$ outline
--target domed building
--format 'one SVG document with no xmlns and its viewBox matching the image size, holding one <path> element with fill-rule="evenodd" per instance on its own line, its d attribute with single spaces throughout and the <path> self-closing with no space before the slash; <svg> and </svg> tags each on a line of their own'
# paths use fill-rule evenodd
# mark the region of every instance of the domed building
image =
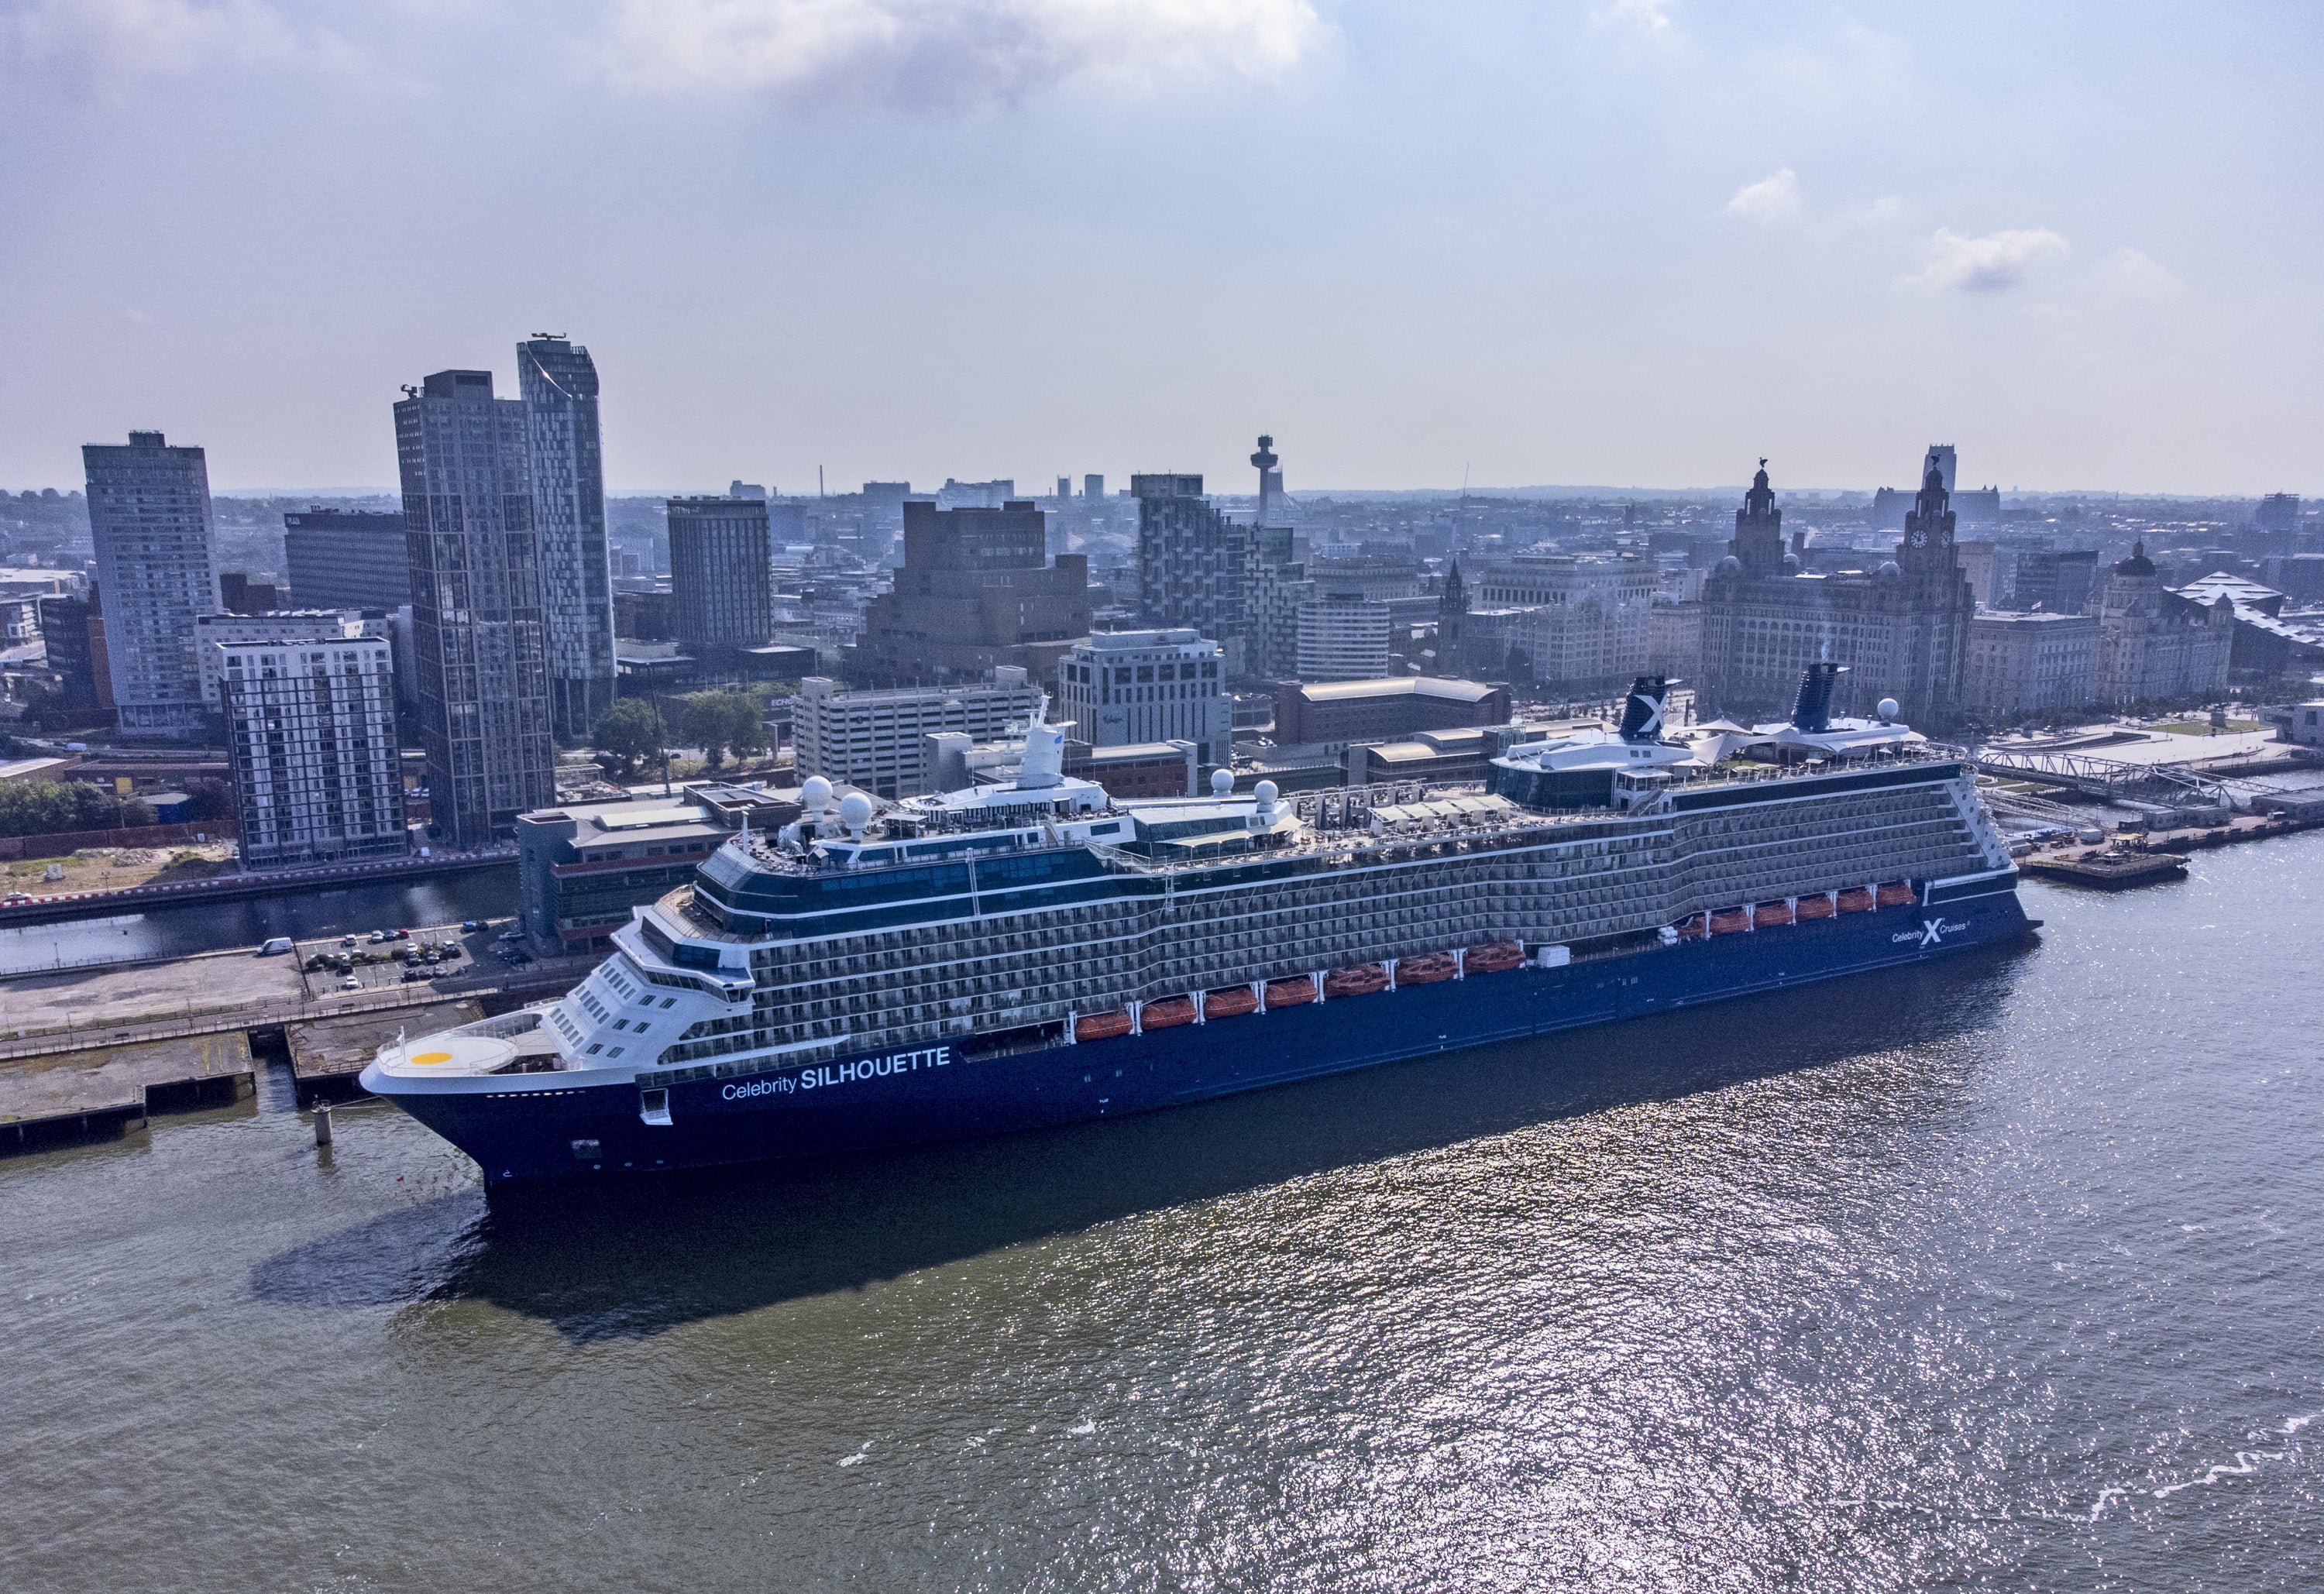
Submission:
<svg viewBox="0 0 2324 1594">
<path fill-rule="evenodd" d="M 1730 715 L 1784 711 L 1807 665 L 1823 660 L 1847 666 L 1832 708 L 1849 715 L 1868 715 L 1883 697 L 1895 697 L 1908 723 L 1941 728 L 1959 718 L 1975 597 L 1956 553 L 1953 515 L 1940 469 L 1932 460 L 1894 557 L 1872 572 L 1803 573 L 1787 550 L 1764 459 L 1736 521 L 1731 552 L 1715 567 L 1704 585 L 1700 701 L 1706 711 Z"/>
<path fill-rule="evenodd" d="M 2225 692 L 2236 631 L 2233 602 L 2223 594 L 2209 604 L 2167 589 L 2140 541 L 2127 558 L 2116 562 L 2099 597 L 2098 680 L 2099 701 L 2119 707 L 2144 701 Z"/>
</svg>

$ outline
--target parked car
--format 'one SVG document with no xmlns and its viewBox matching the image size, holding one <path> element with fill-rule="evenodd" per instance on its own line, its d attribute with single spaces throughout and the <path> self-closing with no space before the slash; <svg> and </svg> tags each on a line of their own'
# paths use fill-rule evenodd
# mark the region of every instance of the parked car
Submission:
<svg viewBox="0 0 2324 1594">
<path fill-rule="evenodd" d="M 357 944 L 355 936 L 351 934 L 344 935 L 340 938 L 339 944 L 345 948 L 352 948 Z"/>
<path fill-rule="evenodd" d="M 388 933 L 384 930 L 376 929 L 370 933 L 369 941 L 374 944 L 381 944 L 386 942 L 389 938 Z"/>
<path fill-rule="evenodd" d="M 263 942 L 258 950 L 258 954 L 263 956 L 288 954 L 293 950 L 293 943 L 290 937 L 278 936 L 269 938 Z"/>
<path fill-rule="evenodd" d="M 512 928 L 498 934 L 497 940 L 503 943 L 512 943 L 521 939 L 521 931 Z"/>
<path fill-rule="evenodd" d="M 360 990 L 363 986 L 363 981 L 356 975 L 349 974 L 343 977 L 338 983 L 340 990 Z"/>
<path fill-rule="evenodd" d="M 475 919 L 464 920 L 460 927 L 462 932 L 472 934 L 482 930 L 486 927 L 484 921 Z"/>
<path fill-rule="evenodd" d="M 530 954 L 520 947 L 512 947 L 510 952 L 510 960 L 512 963 L 520 966 L 525 965 L 534 961 Z"/>
<path fill-rule="evenodd" d="M 414 968 L 407 968 L 400 977 L 402 983 L 409 983 L 425 981 L 429 977 L 424 970 Z"/>
</svg>

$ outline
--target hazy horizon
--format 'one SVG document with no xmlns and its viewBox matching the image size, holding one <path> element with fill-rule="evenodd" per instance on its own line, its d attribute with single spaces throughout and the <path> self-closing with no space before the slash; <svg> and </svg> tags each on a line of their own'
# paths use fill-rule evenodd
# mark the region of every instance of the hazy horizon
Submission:
<svg viewBox="0 0 2324 1594">
<path fill-rule="evenodd" d="M 2037 493 L 2239 496 L 2321 490 L 2324 226 L 2310 203 L 2324 13 L 2278 4 L 2198 15 L 2162 5 L 1789 7 L 1665 0 L 1408 8 L 1356 0 L 526 0 L 471 10 L 429 0 L 0 0 L 2 168 L 0 484 L 76 484 L 79 446 L 152 428 L 208 450 L 214 483 L 392 480 L 392 404 L 401 385 L 445 367 L 489 368 L 512 393 L 515 341 L 544 329 L 588 344 L 602 373 L 608 480 L 815 486 L 1010 476 L 1028 493 L 1088 471 L 1201 470 L 1216 491 L 1248 492 L 1253 436 L 1273 433 L 1293 494 L 1457 489 L 1460 483 L 1737 482 L 1766 453 L 1778 482 L 1904 486 L 1930 441 L 1959 447 L 1961 482 Z"/>
</svg>

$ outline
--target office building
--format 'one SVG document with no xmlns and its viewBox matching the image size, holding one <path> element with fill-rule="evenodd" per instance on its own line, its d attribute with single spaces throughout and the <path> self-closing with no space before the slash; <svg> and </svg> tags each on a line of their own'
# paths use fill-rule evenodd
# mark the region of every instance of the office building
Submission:
<svg viewBox="0 0 2324 1594">
<path fill-rule="evenodd" d="M 1322 684 L 1284 683 L 1277 689 L 1275 741 L 1278 747 L 1410 740 L 1424 732 L 1508 723 L 1512 702 L 1507 689 L 1463 680 L 1408 676 L 1392 679 Z"/>
<path fill-rule="evenodd" d="M 1257 548 L 1253 528 L 1229 520 L 1204 497 L 1200 475 L 1148 474 L 1132 475 L 1131 489 L 1139 511 L 1138 575 L 1140 607 L 1147 620 L 1159 627 L 1191 628 L 1212 640 L 1241 645 L 1248 635 L 1250 587 Z"/>
<path fill-rule="evenodd" d="M 225 724 L 236 799 L 240 856 L 246 868 L 399 855 L 409 850 L 394 714 L 394 675 L 390 646 L 383 637 L 352 636 L 217 642 Z"/>
<path fill-rule="evenodd" d="M 83 448 L 88 504 L 99 582 L 103 591 L 107 662 L 119 728 L 124 733 L 188 741 L 201 736 L 204 721 L 193 640 L 193 620 L 219 607 L 218 569 L 204 451 L 198 447 L 171 447 L 160 431 L 130 432 L 127 446 L 89 445 Z"/>
<path fill-rule="evenodd" d="M 675 630 L 681 647 L 700 655 L 759 647 L 767 642 L 774 629 L 773 552 L 766 500 L 742 497 L 670 499 L 667 507 Z"/>
<path fill-rule="evenodd" d="M 1693 680 L 1700 674 L 1702 659 L 1703 605 L 1700 599 L 1673 601 L 1658 596 L 1651 604 L 1648 614 L 1646 673 L 1664 675 L 1665 678 Z"/>
<path fill-rule="evenodd" d="M 2255 528 L 2264 531 L 2291 534 L 2299 530 L 2301 512 L 2301 500 L 2299 494 L 2278 493 L 2266 495 L 2260 501 L 2252 521 Z"/>
<path fill-rule="evenodd" d="M 1298 607 L 1296 623 L 1296 675 L 1302 681 L 1324 682 L 1373 680 L 1389 674 L 1391 619 L 1388 604 L 1352 593 L 1320 593 L 1318 596 Z"/>
<path fill-rule="evenodd" d="M 273 613 L 281 604 L 281 592 L 274 584 L 252 581 L 246 572 L 221 571 L 219 578 L 220 606 L 224 612 L 237 615 L 253 616 Z"/>
<path fill-rule="evenodd" d="M 401 512 L 317 509 L 284 513 L 286 563 L 291 602 L 305 609 L 398 609 L 410 603 L 410 569 Z"/>
<path fill-rule="evenodd" d="M 2125 707 L 2152 700 L 2169 700 L 2223 693 L 2227 684 L 2235 632 L 2235 606 L 2227 595 L 2200 603 L 2166 589 L 2140 541 L 2130 557 L 2115 564 L 2099 599 L 2098 698 L 2108 705 Z"/>
<path fill-rule="evenodd" d="M 985 682 L 963 682 L 952 686 L 851 690 L 825 677 L 804 678 L 793 712 L 796 770 L 801 779 L 813 775 L 853 785 L 885 798 L 916 795 L 924 789 L 923 737 L 937 732 L 962 733 L 979 742 L 1001 741 L 1010 729 L 1028 723 L 1044 695 L 1021 667 L 1002 666 Z"/>
<path fill-rule="evenodd" d="M 1045 557 L 1046 515 L 1027 501 L 1011 501 L 998 509 L 942 509 L 925 500 L 904 502 L 904 561 L 894 572 L 892 588 L 865 604 L 862 633 L 847 655 L 850 677 L 866 686 L 889 686 L 979 680 L 1001 666 L 1020 668 L 1038 680 L 1049 678 L 1058 658 L 1090 630 L 1087 557 L 1077 553 Z"/>
<path fill-rule="evenodd" d="M 1471 611 L 1462 630 L 1469 646 L 1462 666 L 1490 677 L 1522 681 L 1569 696 L 1614 690 L 1626 686 L 1646 668 L 1652 639 L 1652 619 L 1659 577 L 1654 560 L 1635 555 L 1522 554 L 1482 570 L 1474 579 Z"/>
<path fill-rule="evenodd" d="M 1702 696 L 1705 707 L 1736 717 L 1788 712 L 1808 664 L 1827 661 L 1848 666 L 1834 696 L 1835 713 L 1868 714 L 1883 698 L 1895 697 L 1906 722 L 1925 728 L 1946 726 L 1960 714 L 1969 630 L 1976 601 L 1956 557 L 1954 530 L 1938 463 L 1932 460 L 1895 556 L 1873 570 L 1803 574 L 1786 548 L 1764 462 L 1736 519 L 1736 538 L 1703 585 Z"/>
<path fill-rule="evenodd" d="M 477 849 L 511 836 L 517 815 L 553 800 L 555 760 L 537 543 L 532 526 L 528 410 L 521 401 L 495 399 L 489 371 L 444 371 L 430 375 L 393 407 L 411 573 L 418 689 L 434 826 L 452 847 Z"/>
<path fill-rule="evenodd" d="M 1084 475 L 1083 484 L 1083 496 L 1085 501 L 1094 502 L 1102 500 L 1105 497 L 1104 478 L 1102 474 L 1092 473 Z"/>
<path fill-rule="evenodd" d="M 2072 614 L 2083 613 L 2098 584 L 2099 558 L 2098 549 L 2063 550 L 2039 548 L 2012 549 L 2006 601 L 1994 606 L 2015 611 Z"/>
<path fill-rule="evenodd" d="M 948 477 L 936 495 L 936 506 L 942 511 L 964 508 L 999 510 L 1008 507 L 1018 497 L 1013 479 L 995 479 L 981 482 L 965 482 Z"/>
<path fill-rule="evenodd" d="M 560 337 L 540 336 L 517 345 L 521 392 L 528 421 L 530 491 L 553 734 L 567 741 L 582 742 L 613 700 L 615 675 L 613 620 L 598 410 L 598 376 L 587 349 Z"/>
<path fill-rule="evenodd" d="M 1193 630 L 1180 629 L 1096 633 L 1077 643 L 1057 668 L 1057 708 L 1051 722 L 1071 721 L 1070 739 L 1097 749 L 1179 741 L 1194 744 L 1199 763 L 1225 763 L 1232 748 L 1231 702 L 1222 687 L 1221 648 Z"/>
<path fill-rule="evenodd" d="M 2098 617 L 2080 614 L 1997 613 L 1978 614 L 1971 622 L 1964 685 L 1964 705 L 1972 712 L 2002 718 L 2084 708 L 2097 700 L 2100 622 Z"/>
</svg>

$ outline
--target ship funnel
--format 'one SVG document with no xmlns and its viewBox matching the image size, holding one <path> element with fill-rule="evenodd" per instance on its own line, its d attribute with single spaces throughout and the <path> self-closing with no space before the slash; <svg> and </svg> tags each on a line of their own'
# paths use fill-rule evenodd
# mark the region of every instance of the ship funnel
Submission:
<svg viewBox="0 0 2324 1594">
<path fill-rule="evenodd" d="M 1025 745 L 1016 785 L 1018 790 L 1053 788 L 1061 783 L 1065 727 L 1047 723 L 1047 699 L 1045 694 L 1027 730 Z"/>
<path fill-rule="evenodd" d="M 1809 665 L 1803 673 L 1791 719 L 1792 725 L 1803 733 L 1821 733 L 1831 730 L 1831 704 L 1838 676 L 1848 667 L 1828 662 L 1816 662 Z"/>
<path fill-rule="evenodd" d="M 1668 686 L 1665 677 L 1642 675 L 1637 677 L 1627 701 L 1619 729 L 1620 739 L 1628 742 L 1650 742 L 1657 740 L 1664 727 Z"/>
</svg>

